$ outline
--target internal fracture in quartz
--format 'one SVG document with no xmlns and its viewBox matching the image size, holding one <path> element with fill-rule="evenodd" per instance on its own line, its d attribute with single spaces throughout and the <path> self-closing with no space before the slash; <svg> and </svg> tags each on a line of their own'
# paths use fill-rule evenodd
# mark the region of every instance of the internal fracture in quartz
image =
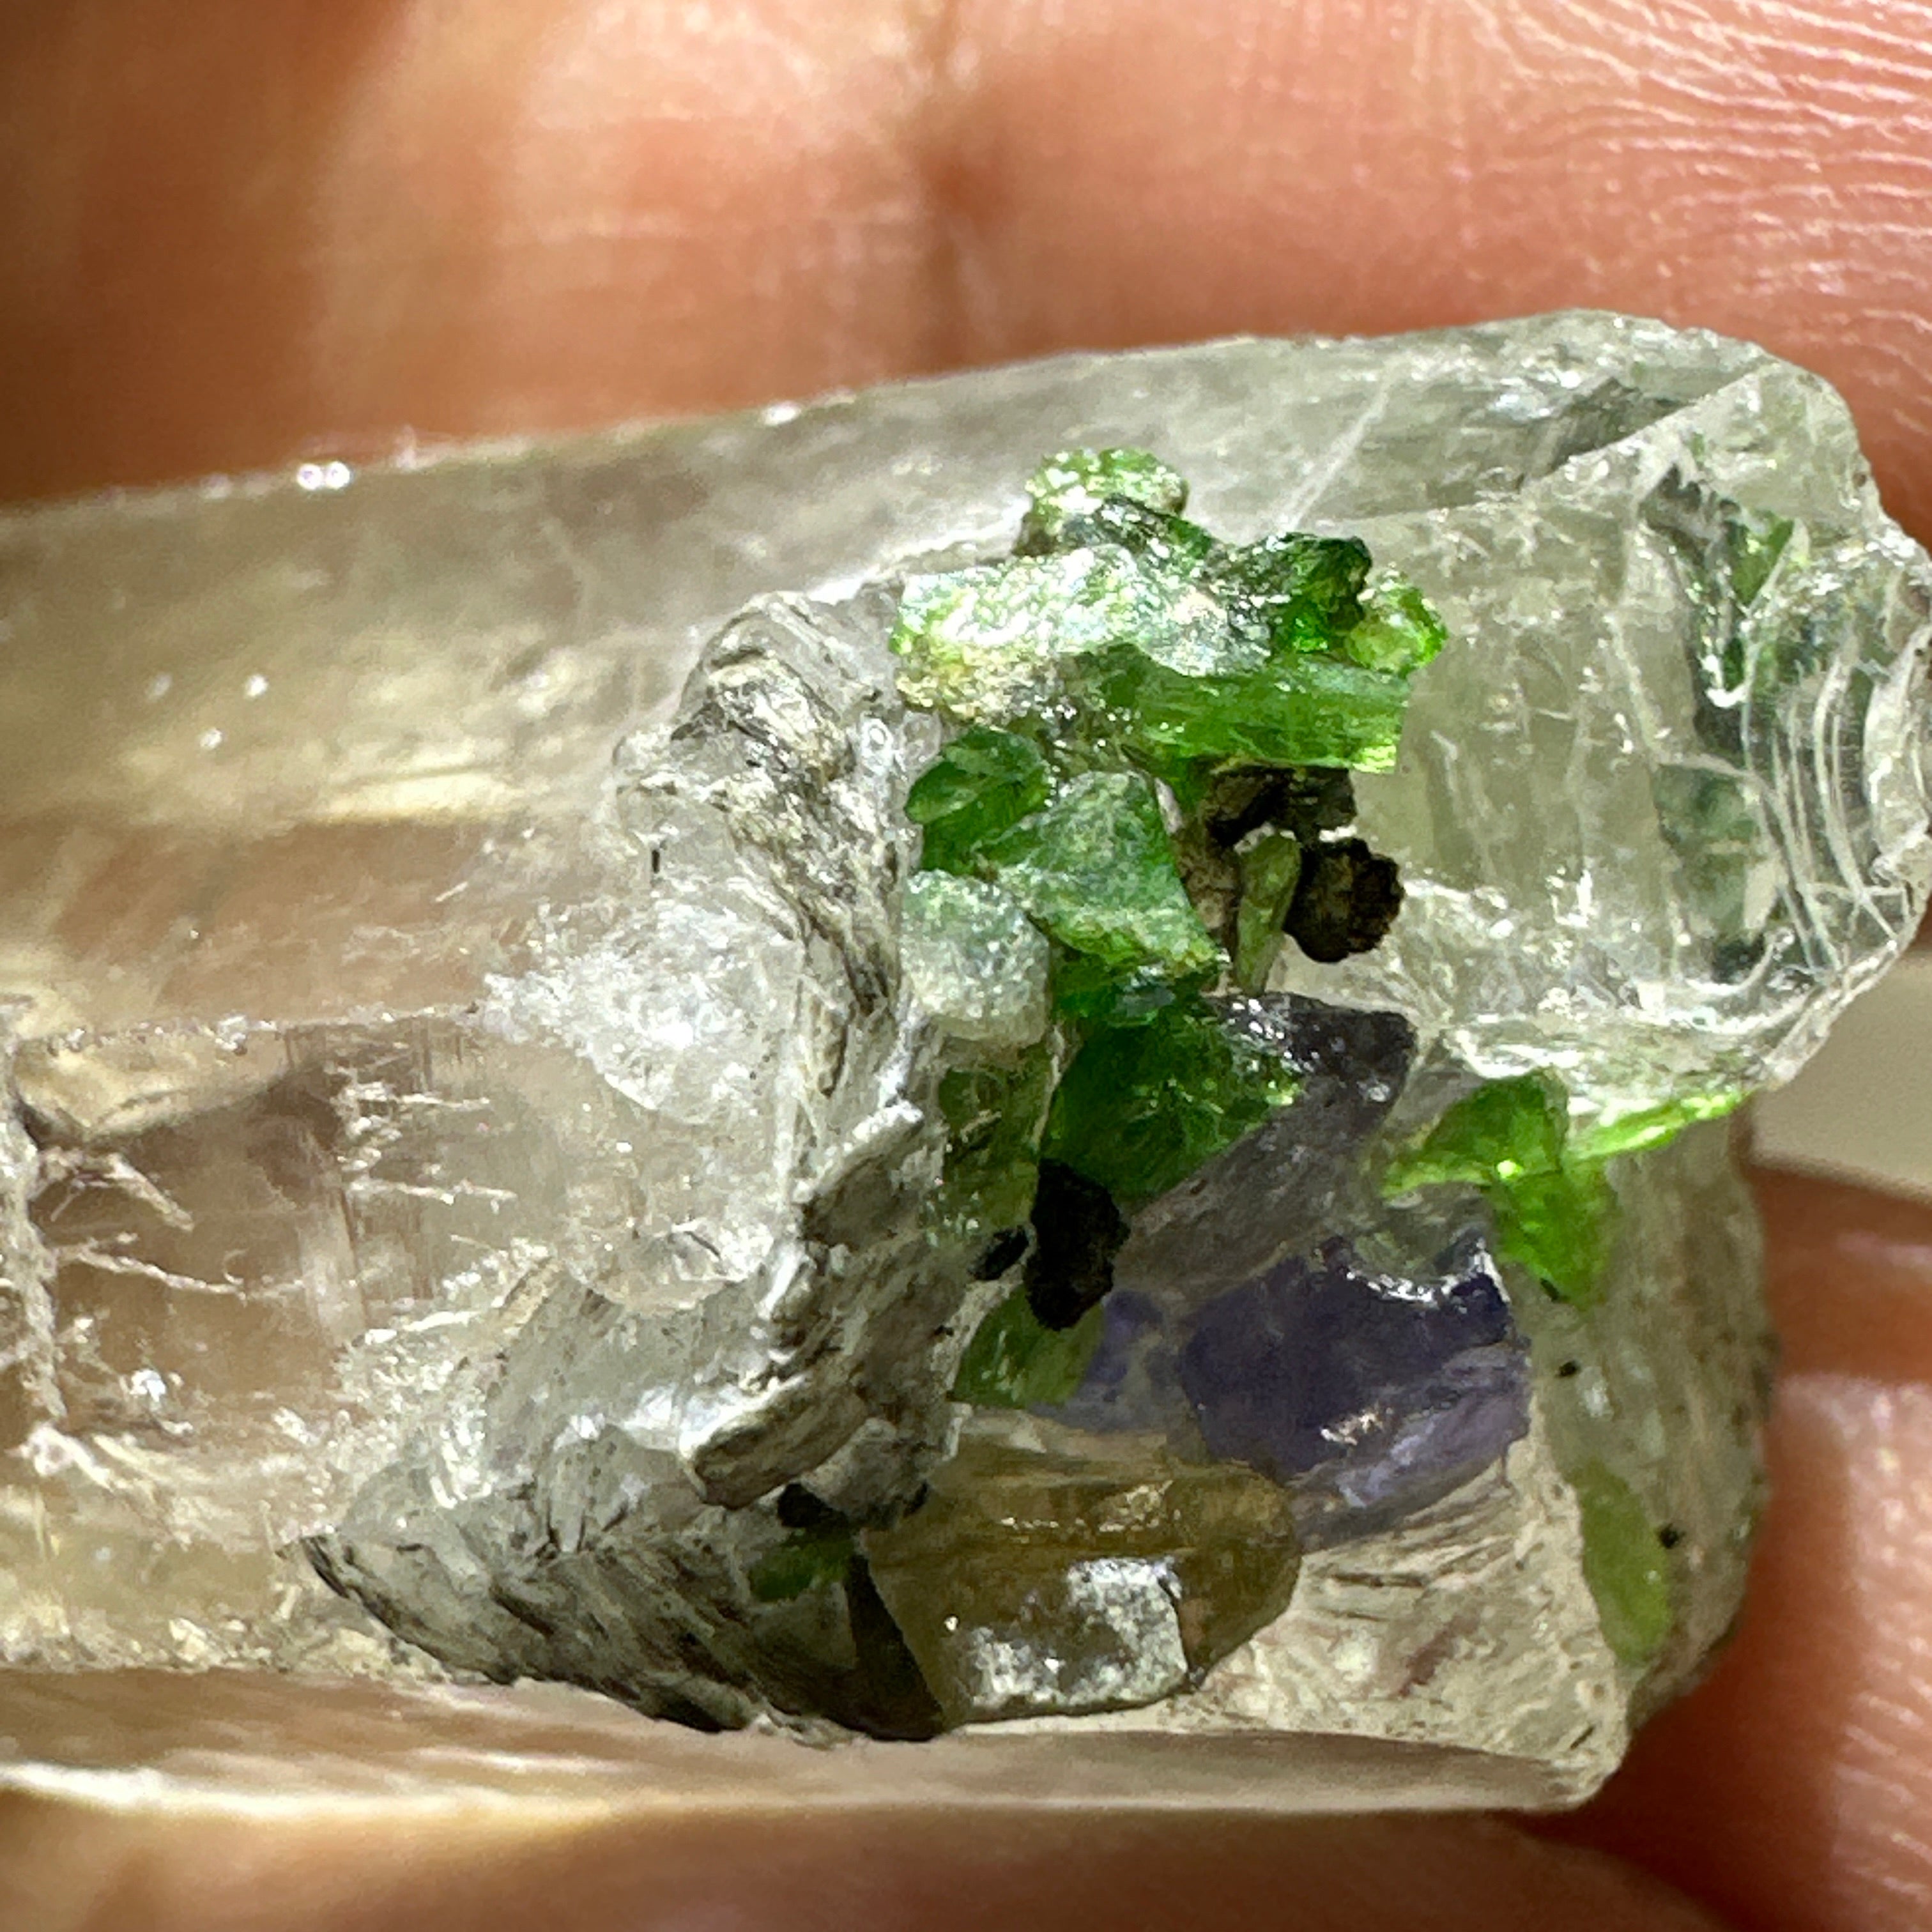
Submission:
<svg viewBox="0 0 1932 1932">
<path fill-rule="evenodd" d="M 1229 345 L 955 379 L 928 392 L 963 410 L 953 467 L 920 456 L 953 419 L 916 388 L 746 434 L 805 437 L 754 543 L 677 623 L 706 638 L 674 704 L 636 723 L 628 698 L 579 728 L 545 709 L 594 686 L 584 659 L 471 736 L 544 722 L 492 772 L 582 746 L 576 778 L 446 862 L 432 839 L 398 862 L 436 910 L 362 909 L 340 949 L 360 989 L 244 995 L 231 962 L 197 992 L 190 962 L 145 1004 L 68 970 L 73 1010 L 22 1023 L 14 1057 L 0 1259 L 11 1286 L 9 1399 L 43 1528 L 0 1598 L 0 1634 L 26 1661 L 244 1663 L 561 1681 L 704 1728 L 924 1739 L 1038 1730 L 1322 1733 L 1531 1765 L 1551 1799 L 1581 1796 L 1614 1764 L 1631 1724 L 1692 1679 L 1735 1618 L 1759 1489 L 1756 1432 L 1765 1400 L 1756 1256 L 1724 1116 L 1786 1076 L 1911 928 L 1926 887 L 1922 713 L 1932 572 L 1881 516 L 1841 408 L 1816 380 L 1736 345 L 1611 318 L 1550 320 L 1385 344 Z M 700 438 L 678 459 L 728 525 L 731 478 L 769 459 Z M 152 1546 L 178 1552 L 147 1608 L 104 1612 L 88 1596 Z M 772 516 L 850 501 L 794 556 Z M 596 518 L 561 497 L 550 512 L 584 541 Z M 380 821 L 381 807 L 338 801 L 332 826 Z"/>
</svg>

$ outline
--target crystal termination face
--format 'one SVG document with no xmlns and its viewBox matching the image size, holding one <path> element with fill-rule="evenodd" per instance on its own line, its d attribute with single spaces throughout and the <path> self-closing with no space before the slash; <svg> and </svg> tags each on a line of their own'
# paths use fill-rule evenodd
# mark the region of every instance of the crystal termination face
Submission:
<svg viewBox="0 0 1932 1932">
<path fill-rule="evenodd" d="M 0 532 L 30 647 L 10 680 L 7 976 L 14 1105 L 4 1131 L 8 1655 L 39 1669 L 154 1664 L 575 1683 L 687 1725 L 1099 1753 L 1103 1738 L 1328 1738 L 1489 1766 L 1495 1796 L 1557 1802 L 1600 1780 L 1635 1720 L 1692 1678 L 1735 1615 L 1756 1490 L 1765 1348 L 1752 1227 L 1718 1118 L 1794 1067 L 1910 930 L 1924 893 L 1925 559 L 1882 517 L 1835 397 L 1753 349 L 1612 317 L 1570 316 L 1378 344 L 1238 344 L 913 384 L 800 415 L 365 477 L 327 502 L 282 492 L 16 516 Z M 148 600 L 136 644 L 103 604 L 124 572 Z M 412 563 L 365 573 L 412 522 Z"/>
</svg>

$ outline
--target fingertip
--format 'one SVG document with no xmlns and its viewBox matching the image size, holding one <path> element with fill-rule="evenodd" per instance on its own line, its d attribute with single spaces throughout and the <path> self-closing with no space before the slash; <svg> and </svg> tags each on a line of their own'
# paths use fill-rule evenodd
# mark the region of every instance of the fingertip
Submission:
<svg viewBox="0 0 1932 1932">
<path fill-rule="evenodd" d="M 1708 1915 L 1654 1880 L 1587 1848 L 1550 1844 L 1501 1822 L 1415 1817 L 1287 1821 L 1215 1814 L 952 1811 L 699 1814 L 658 1810 L 568 1827 L 531 1829 L 512 1816 L 318 1820 L 308 1824 L 102 1818 L 36 1804 L 14 1814 L 13 1893 L 44 1932 L 685 1932 L 698 1925 L 767 1932 L 987 1932 L 1019 1926 L 1028 1932 L 1546 1932 L 1554 1925 L 1587 1926 L 1592 1932 L 1716 1932 Z"/>
<path fill-rule="evenodd" d="M 1570 305 L 1616 307 L 1754 338 L 1831 376 L 1850 398 L 1894 510 L 1932 528 L 1932 402 L 1922 376 L 1932 321 L 1932 70 L 1916 0 L 1835 0 L 1767 11 L 1753 0 L 1599 0 L 1495 10 L 1389 0 L 1282 8 L 1273 0 L 752 1 L 699 9 L 653 0 L 556 0 L 510 10 L 469 0 L 367 0 L 323 11 L 263 0 L 241 28 L 220 0 L 122 0 L 46 16 L 0 59 L 0 126 L 14 190 L 0 206 L 0 400 L 14 432 L 0 449 L 0 494 L 29 494 L 380 448 L 406 427 L 431 436 L 542 430 L 748 403 L 967 362 L 1255 330 L 1378 332 Z"/>
</svg>

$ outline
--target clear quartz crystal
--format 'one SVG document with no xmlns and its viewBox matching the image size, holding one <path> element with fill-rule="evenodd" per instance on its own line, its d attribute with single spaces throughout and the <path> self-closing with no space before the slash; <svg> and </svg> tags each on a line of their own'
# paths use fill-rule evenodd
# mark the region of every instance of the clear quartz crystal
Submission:
<svg viewBox="0 0 1932 1932">
<path fill-rule="evenodd" d="M 1789 1076 L 1912 930 L 1925 891 L 1927 560 L 1880 512 L 1843 405 L 1820 381 L 1746 345 L 1619 317 L 1576 314 L 1378 342 L 1253 342 L 1051 362 L 880 389 L 822 406 L 367 470 L 339 490 L 283 478 L 48 507 L 0 518 L 0 993 L 11 1103 L 0 1117 L 0 1702 L 17 1782 L 169 1771 L 179 1789 L 569 1786 L 562 1762 L 820 1792 L 1060 1791 L 1278 1807 L 1574 1800 L 1615 1766 L 1633 1722 L 1694 1678 L 1736 1615 L 1755 1508 L 1766 1352 L 1751 1214 L 1716 1123 L 1609 1162 L 1618 1234 L 1589 1306 L 1554 1298 L 1496 1246 L 1491 1207 L 1468 1186 L 1384 1202 L 1358 1171 L 1360 1150 L 1410 1142 L 1474 1081 L 1556 1070 L 1582 1138 L 1670 1100 L 1709 1105 Z M 1115 446 L 1152 450 L 1193 485 L 1187 513 L 1233 540 L 1294 528 L 1355 536 L 1428 595 L 1452 641 L 1416 678 L 1396 769 L 1354 778 L 1360 835 L 1400 863 L 1406 896 L 1386 939 L 1337 965 L 1285 948 L 1250 1022 L 1294 1070 L 1294 1103 L 1136 1217 L 1078 1391 L 1006 1411 L 951 1400 L 968 1337 L 1010 1288 L 932 1232 L 946 1135 L 938 1083 L 958 1042 L 1023 1045 L 1046 1024 L 1040 936 L 999 888 L 921 874 L 904 791 L 940 741 L 927 715 L 886 654 L 897 589 L 1009 551 L 1043 455 Z M 1324 1381 L 1160 1313 L 1182 1277 L 1261 1327 L 1312 1318 L 1397 1350 L 1402 1366 Z M 698 1723 L 911 1736 L 933 1700 L 956 1735 L 814 1754 L 778 1738 L 709 1739 L 514 1677 L 558 1679 Z M 856 1516 L 924 1505 L 852 1552 L 780 1517 L 772 1498 L 800 1478 Z M 273 1696 L 237 1676 L 185 1702 L 153 1669 L 308 1673 Z M 902 1632 L 924 1686 L 879 1663 L 880 1618 Z M 1134 601 L 1139 580 L 1082 566 L 1094 600 Z M 1294 1466 L 1295 1510 L 1250 1465 Z M 412 1700 L 376 1721 L 359 1678 Z M 1204 647 L 1179 629 L 1160 646 L 1184 670 Z M 763 1588 L 791 1563 L 841 1580 Z M 1171 509 L 1158 466 L 1128 493 Z"/>
</svg>

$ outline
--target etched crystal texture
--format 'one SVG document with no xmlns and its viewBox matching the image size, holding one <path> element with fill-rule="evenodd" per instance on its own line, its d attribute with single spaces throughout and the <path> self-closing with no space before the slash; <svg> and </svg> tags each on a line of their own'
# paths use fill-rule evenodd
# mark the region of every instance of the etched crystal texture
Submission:
<svg viewBox="0 0 1932 1932">
<path fill-rule="evenodd" d="M 526 1737 L 533 1680 L 605 1694 L 650 1723 L 782 1732 L 940 1795 L 975 1780 L 1268 1804 L 1571 1802 L 1615 1766 L 1634 1722 L 1694 1680 L 1737 1616 L 1755 1510 L 1768 1358 L 1753 1220 L 1724 1116 L 1797 1067 L 1914 927 L 1932 871 L 1924 749 L 1932 565 L 1882 514 L 1843 404 L 1821 381 L 1745 344 L 1613 316 L 1572 314 L 1376 342 L 1257 341 L 1027 364 L 717 422 L 19 512 L 0 518 L 0 1654 L 16 1765 L 102 1768 L 104 1748 L 45 1717 L 50 1672 L 284 1670 L 406 1690 L 432 1729 L 460 1704 Z M 132 1768 L 158 1748 L 136 1723 L 104 1760 Z"/>
</svg>

